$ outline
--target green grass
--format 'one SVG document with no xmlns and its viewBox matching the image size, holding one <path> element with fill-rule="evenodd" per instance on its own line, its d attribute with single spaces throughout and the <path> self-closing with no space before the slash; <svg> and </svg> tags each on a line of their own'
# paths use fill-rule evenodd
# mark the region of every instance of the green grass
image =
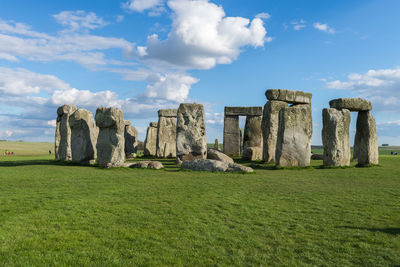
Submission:
<svg viewBox="0 0 400 267">
<path fill-rule="evenodd" d="M 0 266 L 27 265 L 43 266 L 50 265 L 96 266 L 169 265 L 203 266 L 214 265 L 226 266 L 239 265 L 282 265 L 286 266 L 317 265 L 342 266 L 356 265 L 373 266 L 399 266 L 400 260 L 400 156 L 381 155 L 379 166 L 368 168 L 320 169 L 321 161 L 312 161 L 312 168 L 275 170 L 271 164 L 255 163 L 256 174 L 232 174 L 179 171 L 173 160 L 162 160 L 166 168 L 162 171 L 123 168 L 107 169 L 77 166 L 50 160 L 47 155 L 37 156 L 17 156 L 11 157 L 0 157 Z"/>
</svg>

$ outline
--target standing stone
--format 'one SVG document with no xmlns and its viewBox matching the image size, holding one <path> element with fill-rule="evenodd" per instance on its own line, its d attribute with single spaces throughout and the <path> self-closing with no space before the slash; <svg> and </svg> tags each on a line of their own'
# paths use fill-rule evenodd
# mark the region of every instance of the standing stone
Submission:
<svg viewBox="0 0 400 267">
<path fill-rule="evenodd" d="M 156 143 L 156 156 L 160 158 L 167 158 L 176 157 L 176 123 L 177 109 L 165 109 L 157 111 L 159 117 L 157 134 Z"/>
<path fill-rule="evenodd" d="M 241 153 L 240 145 L 241 147 L 241 141 L 239 129 L 239 116 L 229 116 L 225 115 L 224 120 L 223 144 L 223 150 L 224 154 L 231 156 L 239 156 Z"/>
<path fill-rule="evenodd" d="M 179 107 L 177 117 L 177 129 L 176 152 L 178 158 L 182 161 L 197 159 L 206 159 L 207 155 L 207 151 L 206 132 L 204 116 L 204 108 L 202 104 L 192 103 L 194 104 L 182 103 Z"/>
<path fill-rule="evenodd" d="M 215 150 L 219 150 L 219 144 L 218 139 L 215 139 L 214 148 Z"/>
<path fill-rule="evenodd" d="M 58 108 L 57 111 L 56 129 L 55 138 L 55 159 L 58 160 L 63 160 L 63 161 L 72 159 L 71 146 L 71 131 L 69 123 L 69 117 L 72 113 L 76 111 L 76 106 L 72 105 L 63 105 Z"/>
<path fill-rule="evenodd" d="M 157 137 L 158 123 L 156 122 L 152 122 L 148 125 L 150 126 L 147 128 L 146 138 L 144 142 L 144 155 L 147 156 L 155 156 L 156 154 L 156 145 Z"/>
<path fill-rule="evenodd" d="M 324 166 L 349 166 L 351 157 L 350 144 L 349 130 L 350 122 L 350 111 L 346 109 L 339 110 L 331 108 L 325 108 L 322 113 L 323 119 L 322 139 L 324 152 L 323 157 L 323 162 Z"/>
<path fill-rule="evenodd" d="M 356 131 L 354 140 L 353 151 L 353 160 L 358 160 L 359 149 L 360 133 L 357 131 Z"/>
<path fill-rule="evenodd" d="M 376 124 L 375 120 L 372 114 L 368 111 L 359 111 L 358 114 L 356 128 L 356 135 L 358 146 L 357 150 L 358 164 L 362 166 L 374 164 L 379 164 L 378 143 L 377 135 Z"/>
<path fill-rule="evenodd" d="M 246 119 L 244 134 L 243 141 L 243 151 L 242 158 L 248 160 L 262 160 L 262 133 L 261 126 L 262 116 L 252 116 L 248 115 Z"/>
<path fill-rule="evenodd" d="M 97 140 L 99 131 L 96 125 L 91 112 L 85 109 L 77 109 L 69 118 L 69 122 L 71 129 L 71 143 L 72 161 L 77 162 L 83 164 L 94 164 L 97 156 L 96 149 Z"/>
<path fill-rule="evenodd" d="M 279 166 L 309 166 L 310 163 L 311 151 L 312 123 L 311 105 L 303 104 L 305 105 L 297 105 L 281 109 L 279 116 L 279 123 L 277 143 L 276 154 L 276 164 Z"/>
<path fill-rule="evenodd" d="M 263 161 L 268 162 L 275 162 L 275 157 L 277 140 L 279 121 L 279 111 L 283 108 L 288 107 L 288 104 L 285 102 L 276 100 L 272 100 L 267 102 L 264 107 L 262 122 L 263 142 Z"/>
<path fill-rule="evenodd" d="M 135 158 L 137 154 L 138 142 L 138 133 L 137 129 L 128 122 L 129 123 L 125 123 L 124 135 L 125 143 L 125 154 L 126 158 Z"/>
<path fill-rule="evenodd" d="M 96 124 L 99 128 L 99 132 L 97 144 L 97 154 L 98 164 L 105 167 L 114 167 L 123 166 L 125 159 L 125 150 L 124 152 L 125 144 L 123 134 L 125 126 L 125 123 L 122 110 L 117 108 L 109 108 L 101 107 L 96 110 L 95 120 L 96 118 Z"/>
</svg>

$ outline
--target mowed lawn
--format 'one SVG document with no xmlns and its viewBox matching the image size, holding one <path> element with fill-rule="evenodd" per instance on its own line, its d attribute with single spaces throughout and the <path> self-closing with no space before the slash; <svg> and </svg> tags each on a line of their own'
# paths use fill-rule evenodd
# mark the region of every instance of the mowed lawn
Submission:
<svg viewBox="0 0 400 267">
<path fill-rule="evenodd" d="M 179 171 L 173 160 L 165 160 L 165 170 L 147 170 L 122 168 L 110 169 L 79 166 L 50 160 L 46 149 L 42 155 L 28 156 L 0 157 L 0 266 L 25 265 L 45 266 L 52 265 L 96 266 L 163 265 L 205 266 L 214 265 L 226 266 L 239 265 L 283 265 L 287 266 L 316 265 L 341 266 L 357 265 L 372 266 L 400 266 L 400 156 L 381 155 L 380 166 L 368 168 L 347 168 L 327 169 L 319 168 L 323 161 L 312 161 L 313 167 L 302 169 L 274 169 L 272 165 L 257 163 L 254 174 L 231 174 Z"/>
</svg>

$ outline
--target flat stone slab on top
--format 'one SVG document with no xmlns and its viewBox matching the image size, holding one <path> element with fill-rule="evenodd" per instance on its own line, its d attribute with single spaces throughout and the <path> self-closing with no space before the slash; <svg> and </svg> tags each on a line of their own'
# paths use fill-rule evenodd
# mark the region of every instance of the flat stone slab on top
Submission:
<svg viewBox="0 0 400 267">
<path fill-rule="evenodd" d="M 372 105 L 370 101 L 360 98 L 341 98 L 337 99 L 334 99 L 329 102 L 330 108 L 343 109 L 347 109 L 351 111 L 368 111 L 372 110 Z"/>
<path fill-rule="evenodd" d="M 177 117 L 177 109 L 160 109 L 162 110 L 158 110 L 158 116 L 161 117 Z"/>
<path fill-rule="evenodd" d="M 272 101 L 275 100 L 282 101 L 293 104 L 310 104 L 311 102 L 312 94 L 310 93 L 306 93 L 302 91 L 296 91 L 284 89 L 268 89 L 265 94 L 268 100 Z"/>
<path fill-rule="evenodd" d="M 257 106 L 255 107 L 225 107 L 225 115 L 228 116 L 262 116 L 263 111 L 261 106 Z"/>
</svg>

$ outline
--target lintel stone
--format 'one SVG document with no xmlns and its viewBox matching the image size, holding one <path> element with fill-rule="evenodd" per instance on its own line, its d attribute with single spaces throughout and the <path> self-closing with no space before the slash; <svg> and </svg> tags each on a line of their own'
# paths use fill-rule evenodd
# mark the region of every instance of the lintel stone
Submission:
<svg viewBox="0 0 400 267">
<path fill-rule="evenodd" d="M 225 116 L 262 116 L 262 107 L 260 106 L 257 106 L 253 107 L 225 107 Z"/>
<path fill-rule="evenodd" d="M 372 105 L 370 101 L 360 98 L 338 98 L 340 99 L 335 99 L 330 101 L 329 103 L 331 108 L 342 109 L 347 109 L 351 111 L 368 111 L 372 110 Z"/>
<path fill-rule="evenodd" d="M 162 110 L 158 110 L 158 116 L 161 117 L 177 117 L 177 109 L 160 109 Z"/>
<path fill-rule="evenodd" d="M 306 93 L 302 91 L 296 91 L 284 89 L 268 89 L 265 94 L 268 100 L 272 101 L 275 100 L 282 101 L 293 104 L 310 104 L 311 102 L 312 94 L 310 93 Z"/>
</svg>

